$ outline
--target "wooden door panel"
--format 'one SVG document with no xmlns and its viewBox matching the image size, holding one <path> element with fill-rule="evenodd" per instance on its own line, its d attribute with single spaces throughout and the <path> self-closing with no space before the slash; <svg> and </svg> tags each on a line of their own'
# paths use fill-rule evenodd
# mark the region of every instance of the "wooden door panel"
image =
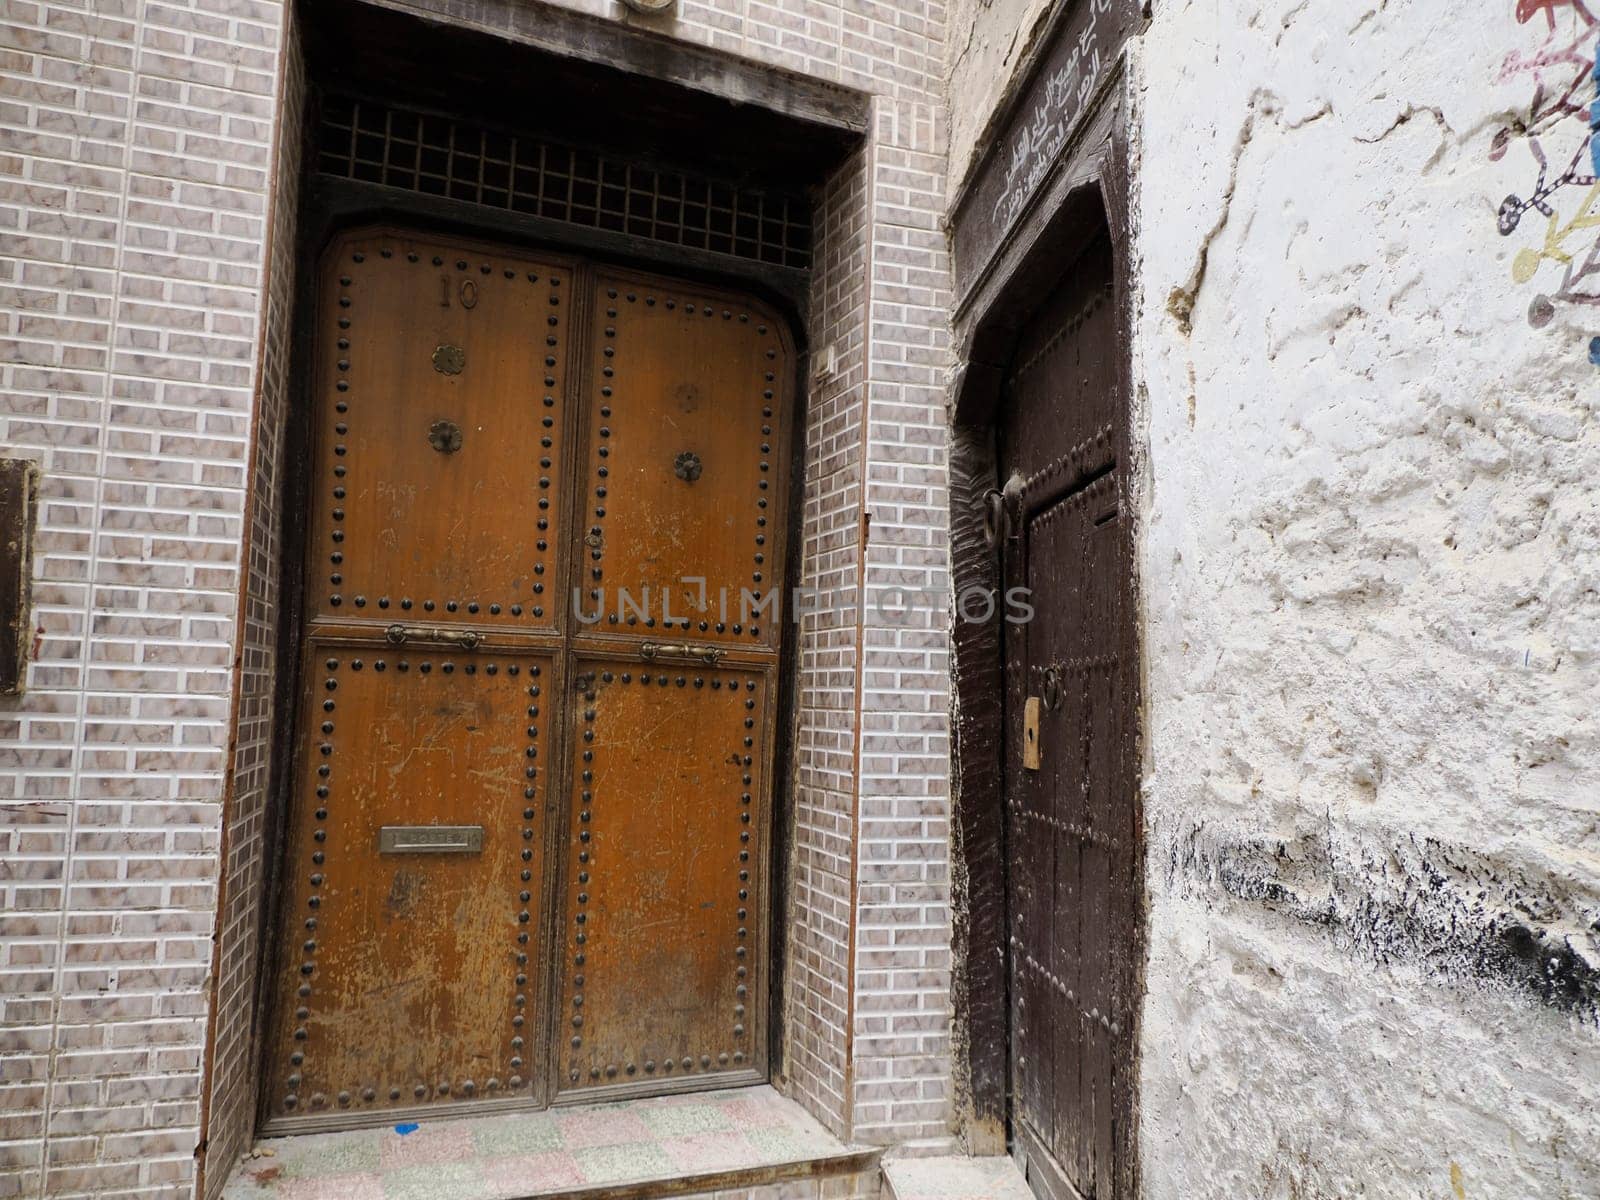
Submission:
<svg viewBox="0 0 1600 1200">
<path fill-rule="evenodd" d="M 748 301 L 642 277 L 617 275 L 598 278 L 591 333 L 596 365 L 588 389 L 583 453 L 585 501 L 580 533 L 584 613 L 598 617 L 595 631 L 661 635 L 776 648 L 780 631 L 761 601 L 780 586 L 792 350 L 782 323 Z M 648 613 L 634 612 L 649 589 Z M 635 607 L 622 603 L 620 590 L 626 589 Z"/>
<path fill-rule="evenodd" d="M 1008 382 L 1000 442 L 1020 530 L 1005 554 L 1005 578 L 1028 587 L 1035 618 L 1005 632 L 1007 736 L 1018 739 L 1023 708 L 1030 696 L 1039 700 L 1039 770 L 1026 769 L 1007 753 L 1008 899 L 1014 1007 L 1011 1048 L 1014 1128 L 1030 1162 L 1046 1155 L 1037 1176 L 1044 1194 L 1114 1200 L 1131 1193 L 1132 1161 L 1134 983 L 1139 952 L 1138 917 L 1133 636 L 1128 600 L 1132 585 L 1127 525 L 1121 520 L 1122 448 L 1126 443 L 1126 411 L 1117 380 L 1118 328 L 1112 301 L 1112 248 L 1104 241 L 1090 247 L 1022 333 Z"/>
<path fill-rule="evenodd" d="M 449 653 L 313 642 L 308 655 L 306 731 L 285 885 L 291 922 L 279 998 L 295 997 L 269 1061 L 271 1109 L 277 1116 L 363 1111 L 528 1094 L 536 1075 L 535 1032 L 542 1023 L 532 959 L 542 883 L 541 855 L 553 656 L 496 651 Z M 385 828 L 407 830 L 400 843 L 425 843 L 448 830 L 477 827 L 482 847 L 471 851 L 394 852 L 382 846 Z"/>
<path fill-rule="evenodd" d="M 1022 848 L 1013 858 L 1013 971 L 1025 1011 L 1015 1030 L 1018 1089 L 1017 1113 L 1083 1196 L 1101 1195 L 1114 1167 L 1113 1126 L 1128 1064 L 1117 1056 L 1129 1010 L 1123 984 L 1132 974 L 1120 936 L 1131 911 L 1122 896 L 1132 871 L 1126 776 L 1117 765 L 1124 751 L 1121 657 L 1107 641 L 1122 617 L 1115 581 L 1120 531 L 1109 528 L 1107 512 L 1115 513 L 1116 476 L 1102 473 L 1092 482 L 1033 514 L 1026 524 L 1027 580 L 1038 616 L 1025 630 L 1028 690 L 1042 699 L 1039 740 L 1042 769 L 1021 773 L 1013 785 L 1013 833 Z"/>
<path fill-rule="evenodd" d="M 310 593 L 313 614 L 326 618 L 469 623 L 514 628 L 550 628 L 561 610 L 557 565 L 572 272 L 562 265 L 431 241 L 385 234 L 356 237 L 332 251 L 321 306 L 317 384 L 323 398 L 313 484 L 315 515 Z"/>
<path fill-rule="evenodd" d="M 565 929 L 559 1011 L 565 1034 L 558 1045 L 559 1083 L 563 1090 L 749 1072 L 763 1061 L 765 929 L 763 925 L 766 794 L 764 749 L 769 689 L 760 669 L 646 663 L 620 658 L 585 660 L 577 677 L 566 864 Z"/>
<path fill-rule="evenodd" d="M 681 284 L 400 231 L 361 231 L 338 240 L 323 260 L 313 387 L 301 743 L 289 804 L 279 961 L 263 1077 L 266 1128 L 274 1132 L 374 1123 L 443 1106 L 548 1104 L 553 1088 L 648 1091 L 751 1081 L 765 1068 L 768 778 L 778 646 L 776 622 L 739 612 L 740 591 L 764 592 L 782 581 L 791 343 L 776 319 L 747 300 Z M 566 623 L 570 584 L 651 589 L 649 611 L 601 625 Z M 688 619 L 683 576 L 705 576 L 709 611 Z M 563 462 L 581 494 L 563 508 Z M 665 585 L 677 586 L 670 625 L 660 606 Z M 581 667 L 590 677 L 580 690 L 558 684 Z M 558 821 L 552 788 L 571 804 Z M 744 666 L 708 664 L 729 652 Z"/>
</svg>

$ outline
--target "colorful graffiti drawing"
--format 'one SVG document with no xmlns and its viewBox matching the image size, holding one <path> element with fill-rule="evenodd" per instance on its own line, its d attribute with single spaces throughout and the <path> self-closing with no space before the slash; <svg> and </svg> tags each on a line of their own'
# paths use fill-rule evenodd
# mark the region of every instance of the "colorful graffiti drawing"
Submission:
<svg viewBox="0 0 1600 1200">
<path fill-rule="evenodd" d="M 1508 195 L 1498 209 L 1497 225 L 1501 236 L 1516 236 L 1530 211 L 1546 219 L 1541 239 L 1519 249 L 1512 261 L 1512 277 L 1519 284 L 1530 284 L 1543 270 L 1560 271 L 1552 286 L 1537 293 L 1529 304 L 1528 320 L 1536 329 L 1549 324 L 1563 305 L 1593 312 L 1588 325 L 1600 324 L 1600 145 L 1600 23 L 1583 0 L 1516 0 L 1515 19 L 1542 31 L 1543 39 L 1532 52 L 1510 51 L 1501 65 L 1499 81 L 1528 78 L 1534 88 L 1524 117 L 1495 134 L 1489 156 L 1500 161 L 1516 143 L 1525 146 L 1536 173 L 1525 193 Z M 1590 334 L 1587 347 L 1589 361 L 1600 367 L 1600 334 Z M 1559 154 L 1546 148 L 1561 145 Z"/>
</svg>

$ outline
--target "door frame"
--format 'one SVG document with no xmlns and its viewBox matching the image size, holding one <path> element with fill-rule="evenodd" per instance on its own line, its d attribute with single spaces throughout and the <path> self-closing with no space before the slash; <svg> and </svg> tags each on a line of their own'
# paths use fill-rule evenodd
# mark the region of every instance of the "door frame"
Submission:
<svg viewBox="0 0 1600 1200">
<path fill-rule="evenodd" d="M 309 511 L 317 295 L 324 255 L 340 236 L 353 230 L 394 228 L 582 261 L 586 268 L 617 268 L 659 272 L 687 282 L 742 291 L 770 305 L 794 349 L 788 500 L 783 518 L 786 549 L 784 595 L 791 595 L 800 571 L 809 365 L 805 318 L 809 301 L 809 272 L 693 250 L 602 230 L 578 228 L 473 204 L 323 176 L 310 169 L 304 173 L 297 205 L 295 264 L 297 285 L 291 321 L 288 411 L 283 442 L 282 526 L 274 704 L 280 716 L 273 733 L 263 839 L 256 979 L 249 1060 L 254 1076 L 255 1127 L 290 1133 L 307 1118 L 271 1118 L 262 1079 L 274 1002 L 275 967 L 291 932 L 283 921 L 288 817 L 302 727 L 300 706 L 309 528 L 288 517 Z M 798 713 L 797 630 L 793 619 L 784 619 L 776 668 L 775 736 L 772 743 L 770 827 L 768 833 L 767 1027 L 761 1073 L 768 1079 L 782 1073 L 782 1005 L 788 924 L 784 917 L 791 891 L 788 864 L 793 822 L 794 751 Z M 539 1111 L 556 1105 L 554 1078 L 546 1078 L 540 1093 L 525 1101 L 481 1101 L 456 1115 L 493 1111 Z M 351 1126 L 389 1123 L 392 1111 L 346 1122 Z M 558 1103 L 598 1102 L 616 1097 L 595 1095 Z M 582 453 L 575 438 L 569 454 Z M 306 122 L 308 140 L 315 119 Z"/>
<path fill-rule="evenodd" d="M 1145 749 L 1142 715 L 1145 669 L 1141 638 L 1143 604 L 1138 566 L 1146 454 L 1132 358 L 1133 313 L 1129 88 L 1125 57 L 1118 56 L 1061 156 L 1019 219 L 959 289 L 954 331 L 958 363 L 950 392 L 950 510 L 952 591 L 959 597 L 969 588 L 1003 591 L 1000 555 L 985 536 L 981 511 L 986 493 L 1000 487 L 996 426 L 1003 385 L 1019 331 L 1059 280 L 1062 270 L 1100 231 L 1110 235 L 1113 255 L 1118 384 L 1127 410 L 1117 432 L 1116 457 L 1128 466 L 1131 588 L 1128 654 L 1135 665 L 1134 725 L 1129 778 L 1142 778 Z M 1034 1184 L 1042 1195 L 1072 1196 L 1064 1178 L 1050 1178 L 1048 1159 L 1012 1126 L 1009 1090 L 1010 1005 L 1005 800 L 1003 636 L 997 622 L 971 624 L 956 620 L 952 627 L 952 776 L 955 933 L 953 958 L 958 1132 L 972 1153 L 1002 1153 L 1017 1146 L 1045 1177 Z M 1135 846 L 1134 1007 L 1131 1035 L 1135 1084 L 1131 1127 L 1125 1131 L 1130 1197 L 1139 1191 L 1137 1078 L 1147 939 L 1144 878 L 1145 827 L 1138 788 L 1132 795 Z"/>
</svg>

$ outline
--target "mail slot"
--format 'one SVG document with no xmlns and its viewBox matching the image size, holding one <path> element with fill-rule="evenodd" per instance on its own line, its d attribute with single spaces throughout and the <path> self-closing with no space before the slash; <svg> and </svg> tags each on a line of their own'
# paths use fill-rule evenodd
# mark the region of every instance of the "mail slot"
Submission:
<svg viewBox="0 0 1600 1200">
<path fill-rule="evenodd" d="M 466 853 L 481 853 L 483 842 L 483 827 L 479 825 L 462 826 L 422 825 L 418 826 L 385 826 L 380 828 L 379 852 L 389 854 Z"/>
</svg>

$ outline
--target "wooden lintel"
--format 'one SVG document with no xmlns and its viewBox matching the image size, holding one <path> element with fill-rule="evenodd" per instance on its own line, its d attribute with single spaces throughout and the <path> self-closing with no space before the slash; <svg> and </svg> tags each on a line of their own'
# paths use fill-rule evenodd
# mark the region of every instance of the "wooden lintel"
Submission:
<svg viewBox="0 0 1600 1200">
<path fill-rule="evenodd" d="M 364 3 L 431 21 L 465 27 L 552 53 L 614 68 L 722 98 L 733 103 L 758 106 L 807 123 L 858 135 L 869 129 L 870 96 L 847 86 L 766 64 L 753 62 L 669 36 L 670 18 L 640 16 L 615 20 L 526 0 L 360 0 Z"/>
</svg>

